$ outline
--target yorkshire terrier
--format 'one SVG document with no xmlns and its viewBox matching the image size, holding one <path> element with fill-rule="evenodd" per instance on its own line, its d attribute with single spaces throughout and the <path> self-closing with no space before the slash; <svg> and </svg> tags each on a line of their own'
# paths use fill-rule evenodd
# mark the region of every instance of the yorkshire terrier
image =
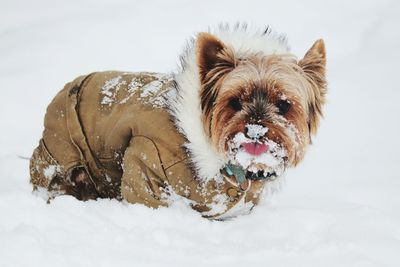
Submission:
<svg viewBox="0 0 400 267">
<path fill-rule="evenodd" d="M 60 92 L 49 106 L 45 121 L 45 131 L 40 146 L 36 149 L 31 161 L 31 180 L 35 187 L 44 187 L 49 191 L 73 195 L 84 200 L 105 197 L 123 198 L 132 203 L 140 203 L 153 207 L 169 205 L 166 197 L 177 196 L 182 197 L 205 217 L 218 218 L 228 217 L 249 211 L 258 201 L 260 193 L 268 182 L 281 176 L 287 168 L 295 166 L 302 160 L 312 137 L 317 131 L 326 95 L 326 81 L 325 76 L 326 54 L 323 40 L 317 40 L 300 60 L 290 53 L 285 37 L 271 32 L 268 28 L 262 31 L 251 31 L 245 26 L 222 26 L 211 32 L 202 32 L 190 41 L 182 56 L 180 69 L 171 76 L 149 73 L 102 72 L 83 76 L 70 83 Z"/>
</svg>

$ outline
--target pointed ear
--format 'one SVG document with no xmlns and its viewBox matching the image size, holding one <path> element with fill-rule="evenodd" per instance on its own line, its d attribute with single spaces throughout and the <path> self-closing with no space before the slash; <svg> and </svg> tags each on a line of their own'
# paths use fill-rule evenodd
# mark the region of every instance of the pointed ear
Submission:
<svg viewBox="0 0 400 267">
<path fill-rule="evenodd" d="M 309 77 L 321 87 L 325 86 L 326 80 L 325 82 L 326 57 L 326 53 L 324 41 L 322 39 L 318 39 L 313 45 L 307 52 L 302 60 L 299 61 L 299 65 L 301 66 L 305 73 L 309 75 Z"/>
<path fill-rule="evenodd" d="M 315 134 L 317 130 L 319 124 L 319 120 L 322 115 L 322 107 L 325 102 L 326 90 L 327 85 L 326 82 L 326 53 L 324 41 L 321 39 L 315 42 L 312 47 L 308 50 L 303 59 L 299 60 L 299 65 L 303 70 L 307 78 L 311 84 L 312 90 L 309 101 L 309 124 L 310 134 Z"/>
<path fill-rule="evenodd" d="M 208 73 L 217 67 L 234 67 L 234 59 L 232 58 L 228 48 L 216 37 L 209 33 L 203 32 L 198 34 L 196 45 L 196 51 L 197 61 L 199 68 L 201 80 L 204 81 Z"/>
<path fill-rule="evenodd" d="M 205 113 L 209 113 L 213 105 L 218 94 L 218 81 L 235 67 L 235 59 L 232 50 L 227 47 L 215 36 L 209 33 L 202 32 L 198 34 L 196 42 L 196 57 L 199 71 L 201 86 L 201 103 L 202 109 Z"/>
</svg>

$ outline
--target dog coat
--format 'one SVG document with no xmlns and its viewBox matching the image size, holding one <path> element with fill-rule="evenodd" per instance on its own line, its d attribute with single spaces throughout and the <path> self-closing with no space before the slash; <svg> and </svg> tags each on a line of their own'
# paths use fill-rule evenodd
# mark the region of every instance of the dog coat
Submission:
<svg viewBox="0 0 400 267">
<path fill-rule="evenodd" d="M 112 198 L 123 199 L 130 203 L 139 203 L 153 208 L 167 206 L 177 199 L 182 199 L 205 217 L 221 219 L 248 212 L 258 203 L 264 181 L 253 181 L 245 191 L 227 176 L 221 181 L 215 180 L 204 182 L 197 179 L 189 155 L 183 146 L 187 141 L 174 125 L 174 119 L 168 111 L 168 99 L 175 95 L 174 80 L 168 75 L 153 73 L 129 73 L 112 71 L 94 73 L 80 77 L 69 83 L 60 91 L 49 105 L 45 116 L 43 136 L 33 154 L 30 163 L 31 182 L 35 189 L 44 188 L 52 195 L 61 194 L 70 194 L 77 197 L 79 193 L 75 181 L 70 180 L 75 170 L 80 170 L 85 172 L 93 189 L 89 198 Z"/>
</svg>

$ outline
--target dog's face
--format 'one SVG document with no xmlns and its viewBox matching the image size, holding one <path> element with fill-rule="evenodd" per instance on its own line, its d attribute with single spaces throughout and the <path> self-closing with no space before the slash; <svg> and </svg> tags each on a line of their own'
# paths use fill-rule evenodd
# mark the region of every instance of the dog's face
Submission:
<svg viewBox="0 0 400 267">
<path fill-rule="evenodd" d="M 293 166 L 301 161 L 306 149 L 317 129 L 322 106 L 325 100 L 326 87 L 325 76 L 325 49 L 322 39 L 316 42 L 302 60 L 298 61 L 291 55 L 265 55 L 261 53 L 254 53 L 234 54 L 233 50 L 211 34 L 202 33 L 198 36 L 196 54 L 200 72 L 201 90 L 201 104 L 204 128 L 216 150 L 231 164 L 240 165 L 254 179 L 281 175 L 286 167 Z"/>
</svg>

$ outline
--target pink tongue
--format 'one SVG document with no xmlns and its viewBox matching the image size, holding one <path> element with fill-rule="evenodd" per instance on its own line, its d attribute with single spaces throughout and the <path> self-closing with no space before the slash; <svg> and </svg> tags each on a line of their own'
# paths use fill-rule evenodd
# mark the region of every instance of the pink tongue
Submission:
<svg viewBox="0 0 400 267">
<path fill-rule="evenodd" d="M 252 155 L 258 156 L 267 151 L 268 149 L 268 145 L 264 144 L 256 143 L 243 143 L 242 145 L 246 152 Z"/>
</svg>

